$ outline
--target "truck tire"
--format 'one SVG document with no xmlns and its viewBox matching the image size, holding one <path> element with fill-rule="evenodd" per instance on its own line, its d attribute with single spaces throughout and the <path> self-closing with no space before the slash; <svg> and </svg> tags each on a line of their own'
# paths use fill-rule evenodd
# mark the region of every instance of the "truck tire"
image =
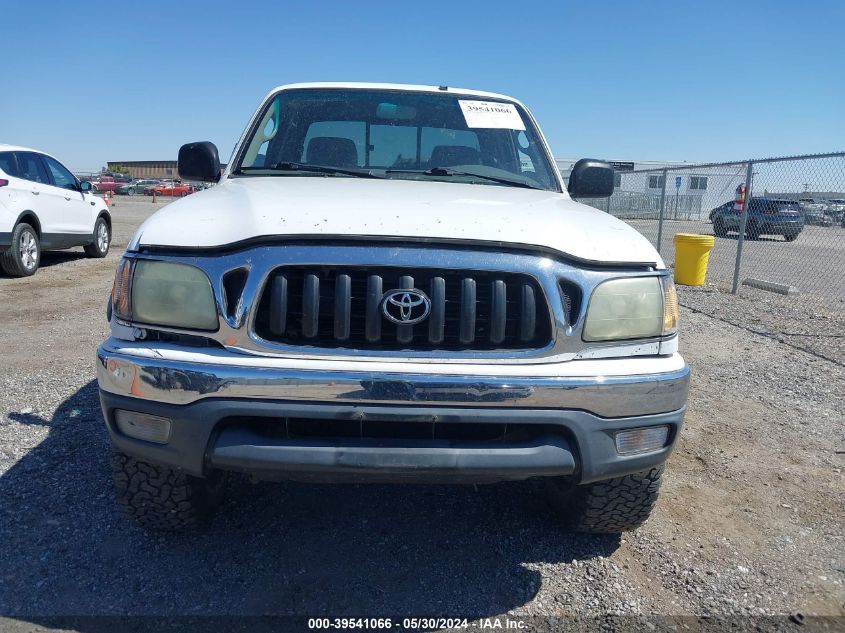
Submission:
<svg viewBox="0 0 845 633">
<path fill-rule="evenodd" d="M 656 503 L 664 467 L 662 466 L 626 476 L 578 486 L 573 485 L 564 478 L 548 480 L 549 500 L 555 511 L 560 515 L 565 527 L 570 531 L 613 534 L 632 530 L 640 526 L 650 515 Z"/>
<path fill-rule="evenodd" d="M 225 483 L 223 473 L 218 472 L 206 479 L 196 478 L 169 467 L 140 460 L 120 452 L 115 452 L 112 457 L 113 478 L 119 503 L 144 529 L 158 531 L 179 531 L 194 527 L 210 517 L 213 510 L 222 500 Z"/>
<path fill-rule="evenodd" d="M 111 230 L 107 221 L 104 217 L 100 216 L 96 221 L 92 237 L 93 239 L 92 243 L 84 246 L 84 251 L 87 257 L 96 258 L 104 258 L 108 253 L 111 242 Z"/>
<path fill-rule="evenodd" d="M 8 275 L 14 277 L 24 277 L 33 275 L 39 267 L 41 250 L 38 235 L 32 226 L 26 223 L 20 223 L 13 228 L 10 248 L 0 255 L 0 267 Z"/>
</svg>

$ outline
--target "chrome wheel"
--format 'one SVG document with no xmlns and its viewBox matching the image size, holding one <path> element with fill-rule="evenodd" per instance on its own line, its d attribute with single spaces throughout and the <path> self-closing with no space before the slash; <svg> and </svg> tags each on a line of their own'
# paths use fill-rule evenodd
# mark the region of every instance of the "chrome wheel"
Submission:
<svg viewBox="0 0 845 633">
<path fill-rule="evenodd" d="M 98 224 L 97 237 L 97 246 L 101 253 L 105 253 L 108 249 L 110 238 L 108 227 L 104 221 L 100 221 Z"/>
<path fill-rule="evenodd" d="M 38 260 L 38 246 L 36 238 L 29 230 L 22 232 L 19 241 L 19 247 L 20 259 L 23 266 L 27 271 L 31 271 L 36 267 Z"/>
</svg>

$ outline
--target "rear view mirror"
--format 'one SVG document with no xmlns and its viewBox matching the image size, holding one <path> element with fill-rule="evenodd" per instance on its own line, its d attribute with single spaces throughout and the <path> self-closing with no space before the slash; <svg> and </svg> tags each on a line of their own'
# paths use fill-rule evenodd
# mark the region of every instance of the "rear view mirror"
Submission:
<svg viewBox="0 0 845 633">
<path fill-rule="evenodd" d="M 79 183 L 79 191 L 84 193 L 88 193 L 92 190 L 92 186 L 91 182 L 87 181 L 84 181 Z"/>
<path fill-rule="evenodd" d="M 410 120 L 416 117 L 417 111 L 415 107 L 403 105 L 399 105 L 390 103 L 379 103 L 376 110 L 376 116 L 381 119 L 398 120 Z"/>
<path fill-rule="evenodd" d="M 570 175 L 568 185 L 568 191 L 573 198 L 598 198 L 611 196 L 614 188 L 614 170 L 607 162 L 591 159 L 581 159 L 575 163 Z"/>
<path fill-rule="evenodd" d="M 197 142 L 183 145 L 179 150 L 178 159 L 178 172 L 183 179 L 207 182 L 218 182 L 220 175 L 220 164 L 218 150 L 212 142 Z"/>
</svg>

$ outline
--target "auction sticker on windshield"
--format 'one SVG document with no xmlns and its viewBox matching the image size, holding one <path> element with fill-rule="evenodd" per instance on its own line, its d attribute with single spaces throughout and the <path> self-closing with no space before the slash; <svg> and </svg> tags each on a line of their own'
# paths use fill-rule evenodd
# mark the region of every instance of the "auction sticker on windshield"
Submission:
<svg viewBox="0 0 845 633">
<path fill-rule="evenodd" d="M 514 104 L 506 103 L 466 100 L 459 100 L 468 128 L 490 128 L 520 130 L 526 130 L 525 126 Z"/>
</svg>

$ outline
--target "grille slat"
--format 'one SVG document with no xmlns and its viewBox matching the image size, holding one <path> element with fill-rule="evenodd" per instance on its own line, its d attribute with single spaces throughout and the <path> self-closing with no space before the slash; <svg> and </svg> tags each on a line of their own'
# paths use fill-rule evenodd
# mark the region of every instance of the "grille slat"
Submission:
<svg viewBox="0 0 845 633">
<path fill-rule="evenodd" d="M 523 284 L 521 290 L 522 298 L 520 308 L 521 313 L 520 324 L 520 333 L 519 337 L 521 341 L 529 341 L 534 338 L 536 329 L 536 305 L 533 287 L 529 284 Z"/>
<path fill-rule="evenodd" d="M 402 344 L 409 344 L 413 338 L 414 325 L 396 325 L 396 337 L 398 342 Z M 399 286 L 400 289 L 414 289 L 414 278 L 410 276 L 405 275 L 400 277 Z"/>
<path fill-rule="evenodd" d="M 367 341 L 372 343 L 380 341 L 381 337 L 381 316 L 379 312 L 379 306 L 383 293 L 383 281 L 380 275 L 369 275 L 367 282 L 366 310 L 365 315 L 365 337 Z"/>
<path fill-rule="evenodd" d="M 350 335 L 351 323 L 351 306 L 352 302 L 351 285 L 351 277 L 347 274 L 341 274 L 336 277 L 335 289 L 334 312 L 334 337 L 340 341 L 344 341 L 348 339 Z"/>
<path fill-rule="evenodd" d="M 286 327 L 288 291 L 287 277 L 282 274 L 274 277 L 271 287 L 270 328 L 271 332 L 276 335 L 284 334 Z"/>
<path fill-rule="evenodd" d="M 445 281 L 443 277 L 434 277 L 431 281 L 430 297 L 431 303 L 431 313 L 429 317 L 429 330 L 428 339 L 430 344 L 437 345 L 443 342 L 444 337 L 446 302 Z"/>
<path fill-rule="evenodd" d="M 461 283 L 460 329 L 459 338 L 460 342 L 467 345 L 472 343 L 475 338 L 476 314 L 477 301 L 476 298 L 476 283 L 474 278 L 464 278 Z"/>
<path fill-rule="evenodd" d="M 502 343 L 505 337 L 506 319 L 506 310 L 507 306 L 506 297 L 506 286 L 503 280 L 497 279 L 492 282 L 492 292 L 490 322 L 491 323 L 489 335 L 491 343 L 496 344 Z"/>
<path fill-rule="evenodd" d="M 303 287 L 302 312 L 301 323 L 302 321 L 302 334 L 307 338 L 312 338 L 316 337 L 318 333 L 319 319 L 320 293 L 320 280 L 318 276 L 314 274 L 308 274 L 304 276 Z"/>
<path fill-rule="evenodd" d="M 255 333 L 264 340 L 286 345 L 355 350 L 466 351 L 530 350 L 545 347 L 551 342 L 552 325 L 544 294 L 535 279 L 527 274 L 480 271 L 388 267 L 312 266 L 291 265 L 280 267 L 272 272 L 259 301 L 254 320 Z M 430 311 L 426 320 L 417 325 L 395 324 L 384 318 L 382 303 L 386 292 L 403 289 L 422 291 L 430 298 Z M 419 315 L 418 308 L 413 308 L 413 317 Z M 394 309 L 393 316 L 402 314 Z"/>
</svg>

